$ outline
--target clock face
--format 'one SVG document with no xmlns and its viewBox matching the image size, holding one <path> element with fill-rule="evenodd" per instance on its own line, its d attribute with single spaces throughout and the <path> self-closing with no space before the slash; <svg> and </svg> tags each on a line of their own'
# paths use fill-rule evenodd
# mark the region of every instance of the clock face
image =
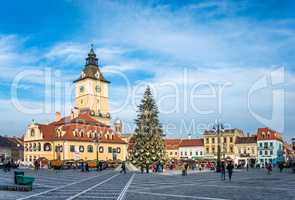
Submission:
<svg viewBox="0 0 295 200">
<path fill-rule="evenodd" d="M 96 92 L 100 92 L 101 90 L 100 86 L 98 84 L 95 88 Z"/>
<path fill-rule="evenodd" d="M 80 91 L 81 93 L 84 92 L 85 89 L 84 86 L 80 86 Z"/>
</svg>

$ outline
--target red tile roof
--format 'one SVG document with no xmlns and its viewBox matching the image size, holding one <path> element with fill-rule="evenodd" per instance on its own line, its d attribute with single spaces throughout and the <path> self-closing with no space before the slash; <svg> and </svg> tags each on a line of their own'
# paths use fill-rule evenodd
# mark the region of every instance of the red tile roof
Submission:
<svg viewBox="0 0 295 200">
<path fill-rule="evenodd" d="M 204 144 L 203 139 L 165 139 L 164 142 L 165 140 L 166 149 L 170 150 L 177 149 L 180 147 L 189 147 L 204 146 Z"/>
<path fill-rule="evenodd" d="M 0 147 L 3 147 L 15 149 L 19 149 L 23 148 L 23 143 L 21 139 L 16 137 L 10 137 L 4 136 L 0 136 Z"/>
<path fill-rule="evenodd" d="M 80 114 L 79 113 L 78 117 L 72 119 L 71 116 L 68 116 L 63 118 L 58 121 L 56 121 L 49 124 L 51 125 L 60 125 L 73 123 L 86 124 L 96 125 L 109 127 L 109 126 L 100 122 L 99 122 L 91 116 L 89 112 L 85 112 Z"/>
<path fill-rule="evenodd" d="M 283 142 L 283 138 L 282 138 L 281 134 L 271 129 L 266 127 L 267 128 L 258 128 L 257 133 L 257 140 L 277 140 Z"/>
<path fill-rule="evenodd" d="M 203 139 L 182 139 L 181 142 L 180 147 L 191 147 L 200 146 L 204 146 L 204 144 Z"/>
<path fill-rule="evenodd" d="M 114 133 L 110 127 L 98 121 L 92 117 L 89 112 L 82 113 L 77 117 L 73 119 L 70 117 L 65 117 L 58 121 L 47 124 L 38 124 L 38 126 L 43 135 L 43 139 L 48 141 L 55 140 L 85 141 L 92 142 L 96 139 L 94 135 L 95 133 L 100 136 L 99 141 L 101 143 L 110 143 L 123 144 L 127 144 L 119 135 Z M 61 131 L 61 135 L 57 135 L 59 128 Z M 87 134 L 91 132 L 92 133 L 91 137 Z M 77 135 L 74 134 L 75 131 L 77 131 Z"/>
<path fill-rule="evenodd" d="M 166 148 L 166 149 L 171 150 L 178 149 L 180 145 L 181 141 L 181 139 L 165 139 L 164 141 Z"/>
<path fill-rule="evenodd" d="M 239 144 L 248 144 L 257 143 L 257 136 L 250 136 L 248 137 L 237 137 L 236 140 L 236 142 L 234 143 Z"/>
</svg>

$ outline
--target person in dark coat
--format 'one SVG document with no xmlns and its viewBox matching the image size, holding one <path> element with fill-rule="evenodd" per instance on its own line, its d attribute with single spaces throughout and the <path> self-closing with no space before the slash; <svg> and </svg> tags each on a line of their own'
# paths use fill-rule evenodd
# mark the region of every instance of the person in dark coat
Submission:
<svg viewBox="0 0 295 200">
<path fill-rule="evenodd" d="M 96 165 L 96 170 L 98 173 L 99 169 L 99 162 L 97 162 Z"/>
<path fill-rule="evenodd" d="M 149 173 L 149 165 L 146 165 L 146 173 Z"/>
<path fill-rule="evenodd" d="M 272 165 L 273 164 L 270 163 L 266 164 L 266 168 L 269 175 L 273 174 L 272 173 Z"/>
<path fill-rule="evenodd" d="M 37 172 L 38 168 L 38 161 L 36 159 L 34 162 L 34 168 Z"/>
<path fill-rule="evenodd" d="M 282 173 L 284 168 L 284 164 L 282 163 L 279 164 L 280 173 Z"/>
<path fill-rule="evenodd" d="M 84 172 L 85 171 L 84 166 L 84 162 L 81 162 L 81 171 Z"/>
<path fill-rule="evenodd" d="M 100 160 L 99 164 L 99 168 L 101 172 L 103 169 L 103 164 Z"/>
<path fill-rule="evenodd" d="M 88 172 L 89 172 L 89 166 L 88 162 L 86 162 L 85 167 L 85 171 Z"/>
<path fill-rule="evenodd" d="M 229 180 L 230 182 L 232 177 L 234 166 L 232 163 L 232 162 L 231 160 L 227 166 L 228 173 L 229 177 Z"/>
<path fill-rule="evenodd" d="M 225 163 L 223 162 L 221 162 L 221 180 L 225 180 L 226 168 Z"/>
<path fill-rule="evenodd" d="M 121 173 L 124 172 L 122 173 L 126 174 L 126 163 L 124 162 L 122 162 L 120 174 Z"/>
<path fill-rule="evenodd" d="M 185 176 L 189 175 L 188 174 L 187 171 L 188 173 L 188 166 L 189 168 L 188 163 L 186 163 L 185 166 Z"/>
<path fill-rule="evenodd" d="M 144 171 L 144 168 L 143 163 L 140 168 L 141 168 L 141 172 L 143 175 Z"/>
</svg>

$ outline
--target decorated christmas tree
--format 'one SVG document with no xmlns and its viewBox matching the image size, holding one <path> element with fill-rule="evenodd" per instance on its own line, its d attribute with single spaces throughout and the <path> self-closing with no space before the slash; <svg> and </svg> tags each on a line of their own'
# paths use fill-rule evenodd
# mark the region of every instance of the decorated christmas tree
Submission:
<svg viewBox="0 0 295 200">
<path fill-rule="evenodd" d="M 130 154 L 130 159 L 134 165 L 142 167 L 150 166 L 153 163 L 159 161 L 163 161 L 165 155 L 165 151 L 164 144 L 162 137 L 162 129 L 159 120 L 158 113 L 158 109 L 152 95 L 151 90 L 148 86 L 144 94 L 143 98 L 138 108 L 137 114 L 136 125 L 135 133 L 132 139 L 134 143 L 133 147 Z"/>
</svg>

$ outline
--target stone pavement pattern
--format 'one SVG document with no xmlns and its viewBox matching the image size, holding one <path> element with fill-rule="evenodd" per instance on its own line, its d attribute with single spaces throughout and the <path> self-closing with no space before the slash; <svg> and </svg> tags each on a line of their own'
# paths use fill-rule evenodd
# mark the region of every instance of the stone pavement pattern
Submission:
<svg viewBox="0 0 295 200">
<path fill-rule="evenodd" d="M 12 192 L 0 191 L 0 200 L 13 200 L 17 199 L 20 200 L 29 199 L 27 200 L 47 199 L 60 200 L 65 199 L 69 200 L 74 199 L 104 199 L 108 200 L 113 199 L 124 200 L 162 200 L 166 199 L 177 200 L 187 199 L 216 200 L 264 200 L 295 200 L 295 174 L 288 172 L 281 173 L 275 172 L 271 175 L 267 175 L 264 170 L 256 169 L 247 171 L 243 171 L 234 173 L 232 182 L 227 181 L 221 181 L 219 174 L 209 172 L 193 174 L 185 177 L 177 175 L 169 176 L 162 175 L 131 173 L 121 174 L 116 171 L 108 170 L 101 172 L 91 172 L 87 173 L 73 170 L 54 171 L 48 170 L 42 170 L 38 172 L 30 170 L 25 170 L 25 174 L 37 177 L 33 192 Z M 13 172 L 7 173 L 0 171 L 0 184 L 4 182 L 11 181 L 13 177 Z"/>
</svg>

